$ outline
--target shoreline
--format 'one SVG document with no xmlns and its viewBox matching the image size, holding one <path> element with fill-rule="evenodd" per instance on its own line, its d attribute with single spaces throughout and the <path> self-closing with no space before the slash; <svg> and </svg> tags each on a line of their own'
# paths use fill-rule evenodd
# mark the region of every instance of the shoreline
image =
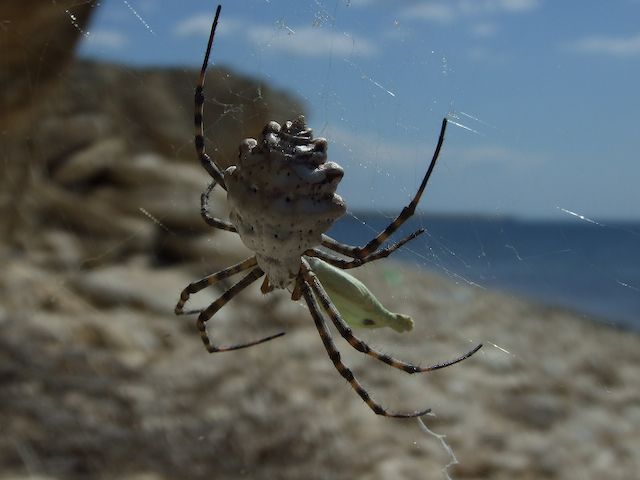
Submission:
<svg viewBox="0 0 640 480">
<path fill-rule="evenodd" d="M 142 258 L 67 274 L 9 257 L 0 280 L 3 306 L 1 360 L 5 373 L 0 396 L 6 439 L 29 445 L 38 461 L 37 471 L 55 478 L 83 479 L 61 465 L 77 465 L 104 478 L 135 478 L 143 472 L 151 479 L 204 478 L 204 472 L 219 472 L 219 478 L 234 478 L 239 471 L 252 472 L 252 478 L 372 478 L 422 478 L 425 471 L 437 472 L 448 463 L 438 440 L 422 437 L 415 421 L 392 421 L 375 416 L 336 372 L 321 344 L 307 309 L 283 293 L 263 296 L 256 286 L 224 307 L 210 325 L 221 343 L 286 330 L 284 338 L 242 351 L 211 355 L 204 351 L 192 318 L 175 317 L 172 308 L 182 287 L 206 266 L 159 268 Z M 437 414 L 426 419 L 430 429 L 445 435 L 460 463 L 449 470 L 457 478 L 511 479 L 518 475 L 547 479 L 584 478 L 608 474 L 609 478 L 629 478 L 640 468 L 639 459 L 631 453 L 640 447 L 640 436 L 633 430 L 639 397 L 634 379 L 640 356 L 640 336 L 586 320 L 563 310 L 547 308 L 490 291 L 455 284 L 395 262 L 383 261 L 358 269 L 357 274 L 389 309 L 413 316 L 415 326 L 412 332 L 354 331 L 371 344 L 406 361 L 428 364 L 453 358 L 480 341 L 485 345 L 477 354 L 455 366 L 421 376 L 405 375 L 358 353 L 333 333 L 344 358 L 374 397 L 391 408 L 402 410 L 429 406 Z M 21 459 L 0 439 L 0 470 L 21 479 Z M 205 304 L 217 296 L 213 288 L 194 297 L 194 305 Z M 24 395 L 34 384 L 41 393 L 33 398 Z M 156 455 L 169 448 L 173 455 Z"/>
<path fill-rule="evenodd" d="M 399 238 L 418 228 L 425 228 L 427 232 L 393 255 L 393 259 L 457 280 L 500 291 L 547 305 L 570 309 L 578 313 L 608 324 L 612 323 L 627 330 L 640 331 L 640 298 L 636 285 L 640 285 L 640 259 L 637 255 L 637 243 L 635 230 L 631 228 L 606 227 L 569 221 L 563 222 L 539 223 L 516 219 L 502 220 L 480 217 L 418 215 L 395 236 Z M 347 243 L 360 244 L 367 241 L 372 232 L 380 230 L 394 217 L 375 213 L 361 214 L 339 221 L 329 234 Z"/>
</svg>

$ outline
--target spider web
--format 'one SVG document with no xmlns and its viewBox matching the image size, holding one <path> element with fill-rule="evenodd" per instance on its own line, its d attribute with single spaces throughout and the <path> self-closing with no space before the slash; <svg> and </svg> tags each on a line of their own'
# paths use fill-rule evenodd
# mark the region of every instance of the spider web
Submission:
<svg viewBox="0 0 640 480">
<path fill-rule="evenodd" d="M 472 423 L 469 432 L 456 431 L 447 403 L 480 412 L 478 405 L 492 404 L 492 396 L 537 382 L 533 375 L 514 386 L 497 381 L 506 365 L 527 363 L 533 357 L 522 339 L 490 327 L 491 322 L 517 330 L 513 317 L 529 311 L 517 301 L 544 305 L 532 318 L 545 322 L 568 309 L 574 317 L 612 327 L 636 330 L 640 327 L 640 222 L 639 200 L 633 180 L 640 172 L 625 159 L 633 157 L 628 112 L 615 110 L 621 132 L 613 133 L 599 122 L 587 123 L 585 117 L 600 117 L 604 107 L 597 102 L 574 112 L 549 93 L 537 102 L 527 79 L 509 77 L 513 84 L 501 83 L 500 76 L 520 65 L 517 60 L 531 44 L 501 50 L 495 38 L 516 38 L 507 23 L 509 19 L 526 28 L 526 15 L 544 14 L 543 2 L 482 2 L 475 14 L 456 1 L 454 11 L 430 2 L 431 9 L 414 4 L 392 11 L 375 0 L 282 2 L 254 1 L 241 5 L 224 4 L 220 30 L 213 52 L 213 66 L 222 66 L 237 74 L 259 79 L 257 88 L 242 89 L 229 82 L 217 94 L 208 92 L 205 108 L 205 134 L 208 150 L 224 157 L 219 132 L 230 123 L 241 125 L 237 140 L 260 133 L 249 105 L 273 107 L 273 89 L 299 100 L 316 135 L 328 138 L 330 158 L 345 167 L 345 177 L 338 190 L 348 204 L 348 214 L 330 232 L 338 240 L 361 246 L 389 223 L 414 194 L 431 157 L 442 117 L 448 118 L 449 126 L 442 154 L 415 216 L 393 237 L 398 239 L 421 227 L 427 231 L 396 254 L 394 260 L 409 268 L 430 274 L 455 287 L 446 294 L 462 300 L 447 309 L 469 309 L 468 299 L 501 292 L 497 319 L 490 312 L 454 332 L 460 351 L 469 343 L 484 343 L 480 361 L 490 365 L 482 378 L 488 388 L 476 398 L 466 387 L 472 381 L 463 364 L 439 376 L 428 389 L 446 391 L 432 403 L 436 416 L 419 425 L 407 423 L 402 428 L 435 436 L 421 437 L 405 449 L 444 449 L 434 473 L 450 479 L 472 477 L 474 465 L 464 434 L 496 443 L 505 459 L 513 453 L 500 442 L 491 421 Z M 78 21 L 72 5 L 61 9 L 61 19 L 79 31 L 84 40 L 79 50 L 83 56 L 121 65 L 133 83 L 142 83 L 161 110 L 162 100 L 152 96 L 157 81 L 138 72 L 140 66 L 176 68 L 184 74 L 199 66 L 214 7 L 193 1 L 180 6 L 168 5 L 163 15 L 158 1 L 146 0 L 115 1 L 102 4 L 89 28 Z M 161 211 L 151 209 L 152 202 L 134 199 L 129 206 L 141 220 L 140 231 L 105 245 L 100 244 L 70 270 L 81 277 L 88 266 L 114 261 L 143 237 L 146 223 L 163 232 L 157 242 L 168 245 L 185 232 Z M 383 261 L 378 279 L 394 305 L 410 304 L 416 297 L 396 263 Z M 407 352 L 394 350 L 394 355 L 422 357 L 424 346 L 440 343 L 444 329 L 433 332 L 428 314 L 424 320 L 416 318 L 415 345 L 407 341 Z M 395 391 L 396 376 L 375 370 L 392 381 L 367 378 L 364 366 L 356 363 L 356 369 L 390 405 L 404 399 Z M 575 368 L 595 372 L 593 395 L 606 398 L 627 385 L 607 384 L 608 373 L 585 361 Z M 183 136 L 171 139 L 171 159 L 190 158 L 193 149 L 189 123 Z M 366 332 L 361 335 L 376 346 L 395 338 L 382 332 Z M 556 404 L 544 397 L 540 417 L 555 419 Z M 518 17 L 497 5 L 536 5 Z M 447 298 L 437 285 L 423 296 L 436 304 Z M 537 458 L 534 446 L 520 445 L 530 469 Z M 64 212 L 52 220 L 64 225 L 70 237 L 77 233 Z M 533 420 L 517 427 L 534 436 L 544 429 Z M 200 274 L 211 273 L 212 261 L 203 254 L 197 262 Z M 562 371 L 563 358 L 545 363 L 545 373 Z M 490 467 L 503 474 L 523 457 L 513 454 L 513 462 Z M 595 131 L 605 131 L 609 138 L 583 146 Z M 42 57 L 32 66 L 35 97 Z M 246 313 L 256 306 L 252 297 L 234 310 Z M 137 113 L 127 112 L 123 121 L 136 130 Z M 550 83 L 565 88 L 570 79 L 560 74 Z M 129 309 L 127 297 L 117 297 L 115 308 Z M 23 463 L 38 466 L 37 455 L 29 454 Z M 602 171 L 597 157 L 608 156 L 607 171 Z M 561 57 L 559 63 L 573 68 L 573 58 Z M 397 382 L 399 392 L 416 379 Z M 177 80 L 186 88 L 193 88 L 186 76 Z M 623 461 L 617 452 L 607 468 Z M 507 92 L 518 83 L 519 99 Z M 292 306 L 299 318 L 305 315 L 304 308 Z M 221 313 L 222 328 L 233 320 Z M 259 442 L 260 433 L 243 432 Z M 550 72 L 556 67 L 544 62 L 542 69 Z M 92 179 L 97 186 L 105 179 L 99 175 Z M 216 295 L 201 298 L 203 306 Z M 355 362 L 357 357 L 345 352 L 345 357 Z M 191 103 L 182 108 L 191 116 Z M 528 343 L 554 341 L 549 337 Z M 509 419 L 519 422 L 517 411 Z M 160 253 L 176 251 L 162 247 Z"/>
</svg>

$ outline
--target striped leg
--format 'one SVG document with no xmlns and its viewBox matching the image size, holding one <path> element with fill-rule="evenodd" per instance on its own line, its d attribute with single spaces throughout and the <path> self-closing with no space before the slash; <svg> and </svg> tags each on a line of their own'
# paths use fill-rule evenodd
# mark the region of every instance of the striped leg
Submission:
<svg viewBox="0 0 640 480">
<path fill-rule="evenodd" d="M 226 187 L 223 176 L 219 169 L 211 159 L 205 152 L 203 118 L 203 107 L 205 99 L 203 91 L 207 66 L 216 30 L 221 9 L 221 5 L 218 5 L 212 25 L 204 60 L 196 87 L 194 100 L 195 106 L 194 122 L 195 132 L 195 137 L 194 141 L 196 150 L 203 168 L 210 174 L 214 181 L 220 184 L 222 188 L 226 190 Z"/>
<path fill-rule="evenodd" d="M 360 247 L 353 246 L 339 242 L 326 234 L 322 234 L 322 239 L 321 244 L 325 247 L 341 254 L 347 256 L 354 258 L 357 257 L 355 253 Z"/>
<path fill-rule="evenodd" d="M 221 280 L 231 276 L 255 266 L 257 263 L 255 256 L 247 259 L 237 264 L 213 274 L 207 276 L 199 280 L 188 285 L 181 293 L 180 298 L 175 308 L 175 315 L 198 313 L 202 312 L 199 310 L 184 311 L 183 309 L 186 302 L 187 302 L 191 295 L 196 293 L 211 285 L 213 285 Z"/>
<path fill-rule="evenodd" d="M 298 282 L 300 289 L 309 309 L 329 357 L 340 374 L 344 378 L 348 381 L 351 386 L 362 399 L 376 414 L 389 417 L 408 418 L 422 416 L 430 412 L 430 409 L 406 413 L 389 412 L 373 399 L 355 377 L 353 373 L 341 360 L 341 356 L 335 345 L 322 315 L 319 310 L 319 306 L 314 296 L 310 287 L 303 277 L 298 277 Z"/>
<path fill-rule="evenodd" d="M 405 221 L 413 215 L 422 195 L 428 181 L 432 173 L 440 153 L 444 140 L 445 133 L 447 125 L 447 119 L 443 118 L 442 124 L 436 148 L 429 166 L 420 186 L 412 200 L 390 224 L 364 247 L 356 247 L 340 244 L 329 237 L 323 236 L 322 244 L 327 247 L 339 252 L 355 258 L 362 258 L 366 257 L 377 250 Z"/>
<path fill-rule="evenodd" d="M 209 225 L 216 228 L 237 233 L 237 228 L 229 222 L 213 217 L 209 213 L 209 200 L 210 194 L 213 189 L 217 184 L 214 179 L 209 185 L 205 191 L 201 195 L 201 215 L 205 222 Z"/>
<path fill-rule="evenodd" d="M 425 232 L 425 229 L 421 228 L 410 235 L 395 243 L 383 249 L 377 251 L 363 258 L 357 258 L 353 260 L 345 260 L 322 251 L 314 249 L 309 252 L 305 252 L 305 255 L 315 256 L 323 260 L 332 265 L 342 269 L 350 269 L 355 268 L 367 263 L 383 258 L 385 258 L 398 249 L 421 234 Z M 342 253 L 339 250 L 333 249 L 332 250 Z"/>
<path fill-rule="evenodd" d="M 340 314 L 330 299 L 316 275 L 310 270 L 303 270 L 303 274 L 306 281 L 311 287 L 315 295 L 319 300 L 324 310 L 329 316 L 343 338 L 355 349 L 395 368 L 410 374 L 428 372 L 447 367 L 462 361 L 469 357 L 479 350 L 483 346 L 480 344 L 470 351 L 460 356 L 453 360 L 436 364 L 426 367 L 421 367 L 404 362 L 382 353 L 372 348 L 366 343 L 358 338 L 354 335 L 351 328 L 345 323 Z"/>
<path fill-rule="evenodd" d="M 230 300 L 236 295 L 252 283 L 261 277 L 265 273 L 257 266 L 241 280 L 230 288 L 221 296 L 204 310 L 200 314 L 197 320 L 197 327 L 200 333 L 201 338 L 206 348 L 209 353 L 229 351 L 248 347 L 263 343 L 286 334 L 281 332 L 250 342 L 225 346 L 216 346 L 212 344 L 208 336 L 206 328 L 206 322 L 211 318 Z"/>
</svg>

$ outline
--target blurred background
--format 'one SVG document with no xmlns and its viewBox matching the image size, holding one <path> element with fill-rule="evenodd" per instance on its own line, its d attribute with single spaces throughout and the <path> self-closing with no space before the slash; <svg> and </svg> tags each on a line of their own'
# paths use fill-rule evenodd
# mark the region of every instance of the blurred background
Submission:
<svg viewBox="0 0 640 480">
<path fill-rule="evenodd" d="M 383 228 L 412 197 L 429 162 L 443 116 L 450 122 L 442 155 L 416 215 L 400 233 L 424 227 L 428 232 L 390 258 L 358 270 L 358 274 L 391 310 L 413 315 L 413 332 L 360 331 L 359 336 L 403 360 L 430 364 L 452 358 L 481 342 L 485 348 L 462 364 L 423 376 L 408 376 L 355 353 L 346 342 L 336 339 L 344 357 L 375 398 L 392 410 L 434 409 L 424 420 L 436 437 L 415 420 L 399 421 L 376 417 L 349 388 L 328 359 L 307 310 L 280 291 L 263 297 L 256 285 L 228 304 L 208 325 L 222 345 L 287 330 L 286 337 L 249 349 L 209 356 L 203 348 L 192 318 L 172 315 L 176 300 L 185 284 L 249 256 L 236 235 L 210 229 L 199 217 L 199 198 L 208 181 L 193 149 L 193 91 L 216 4 L 203 1 L 114 0 L 41 2 L 32 0 L 0 4 L 0 256 L 0 478 L 286 478 L 376 479 L 397 478 L 633 478 L 640 467 L 640 394 L 635 377 L 640 356 L 640 200 L 637 126 L 640 41 L 638 1 L 556 3 L 542 0 L 416 1 L 397 4 L 373 0 L 281 1 L 250 0 L 224 3 L 205 89 L 206 148 L 222 168 L 234 163 L 240 139 L 257 136 L 269 119 L 282 122 L 303 113 L 316 135 L 328 138 L 330 155 L 346 172 L 338 191 L 350 209 L 330 233 L 341 241 L 362 245 Z M 193 296 L 195 307 L 211 303 L 229 283 Z M 212 213 L 225 217 L 225 196 L 214 190 Z"/>
</svg>

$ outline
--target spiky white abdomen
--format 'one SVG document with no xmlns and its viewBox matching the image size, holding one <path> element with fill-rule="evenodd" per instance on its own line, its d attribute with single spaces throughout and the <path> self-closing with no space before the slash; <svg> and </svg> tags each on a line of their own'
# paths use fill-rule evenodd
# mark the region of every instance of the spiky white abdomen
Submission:
<svg viewBox="0 0 640 480">
<path fill-rule="evenodd" d="M 241 143 L 238 164 L 227 169 L 224 173 L 231 220 L 245 245 L 255 252 L 259 267 L 268 275 L 270 283 L 277 288 L 286 288 L 299 271 L 301 255 L 307 250 L 320 244 L 322 235 L 346 210 L 343 200 L 335 191 L 343 175 L 342 167 L 333 162 L 327 162 L 327 141 L 322 138 L 313 138 L 312 131 L 306 127 L 303 117 L 299 117 L 295 122 L 288 122 L 282 127 L 275 122 L 270 122 L 263 130 L 261 142 L 247 138 Z"/>
</svg>

